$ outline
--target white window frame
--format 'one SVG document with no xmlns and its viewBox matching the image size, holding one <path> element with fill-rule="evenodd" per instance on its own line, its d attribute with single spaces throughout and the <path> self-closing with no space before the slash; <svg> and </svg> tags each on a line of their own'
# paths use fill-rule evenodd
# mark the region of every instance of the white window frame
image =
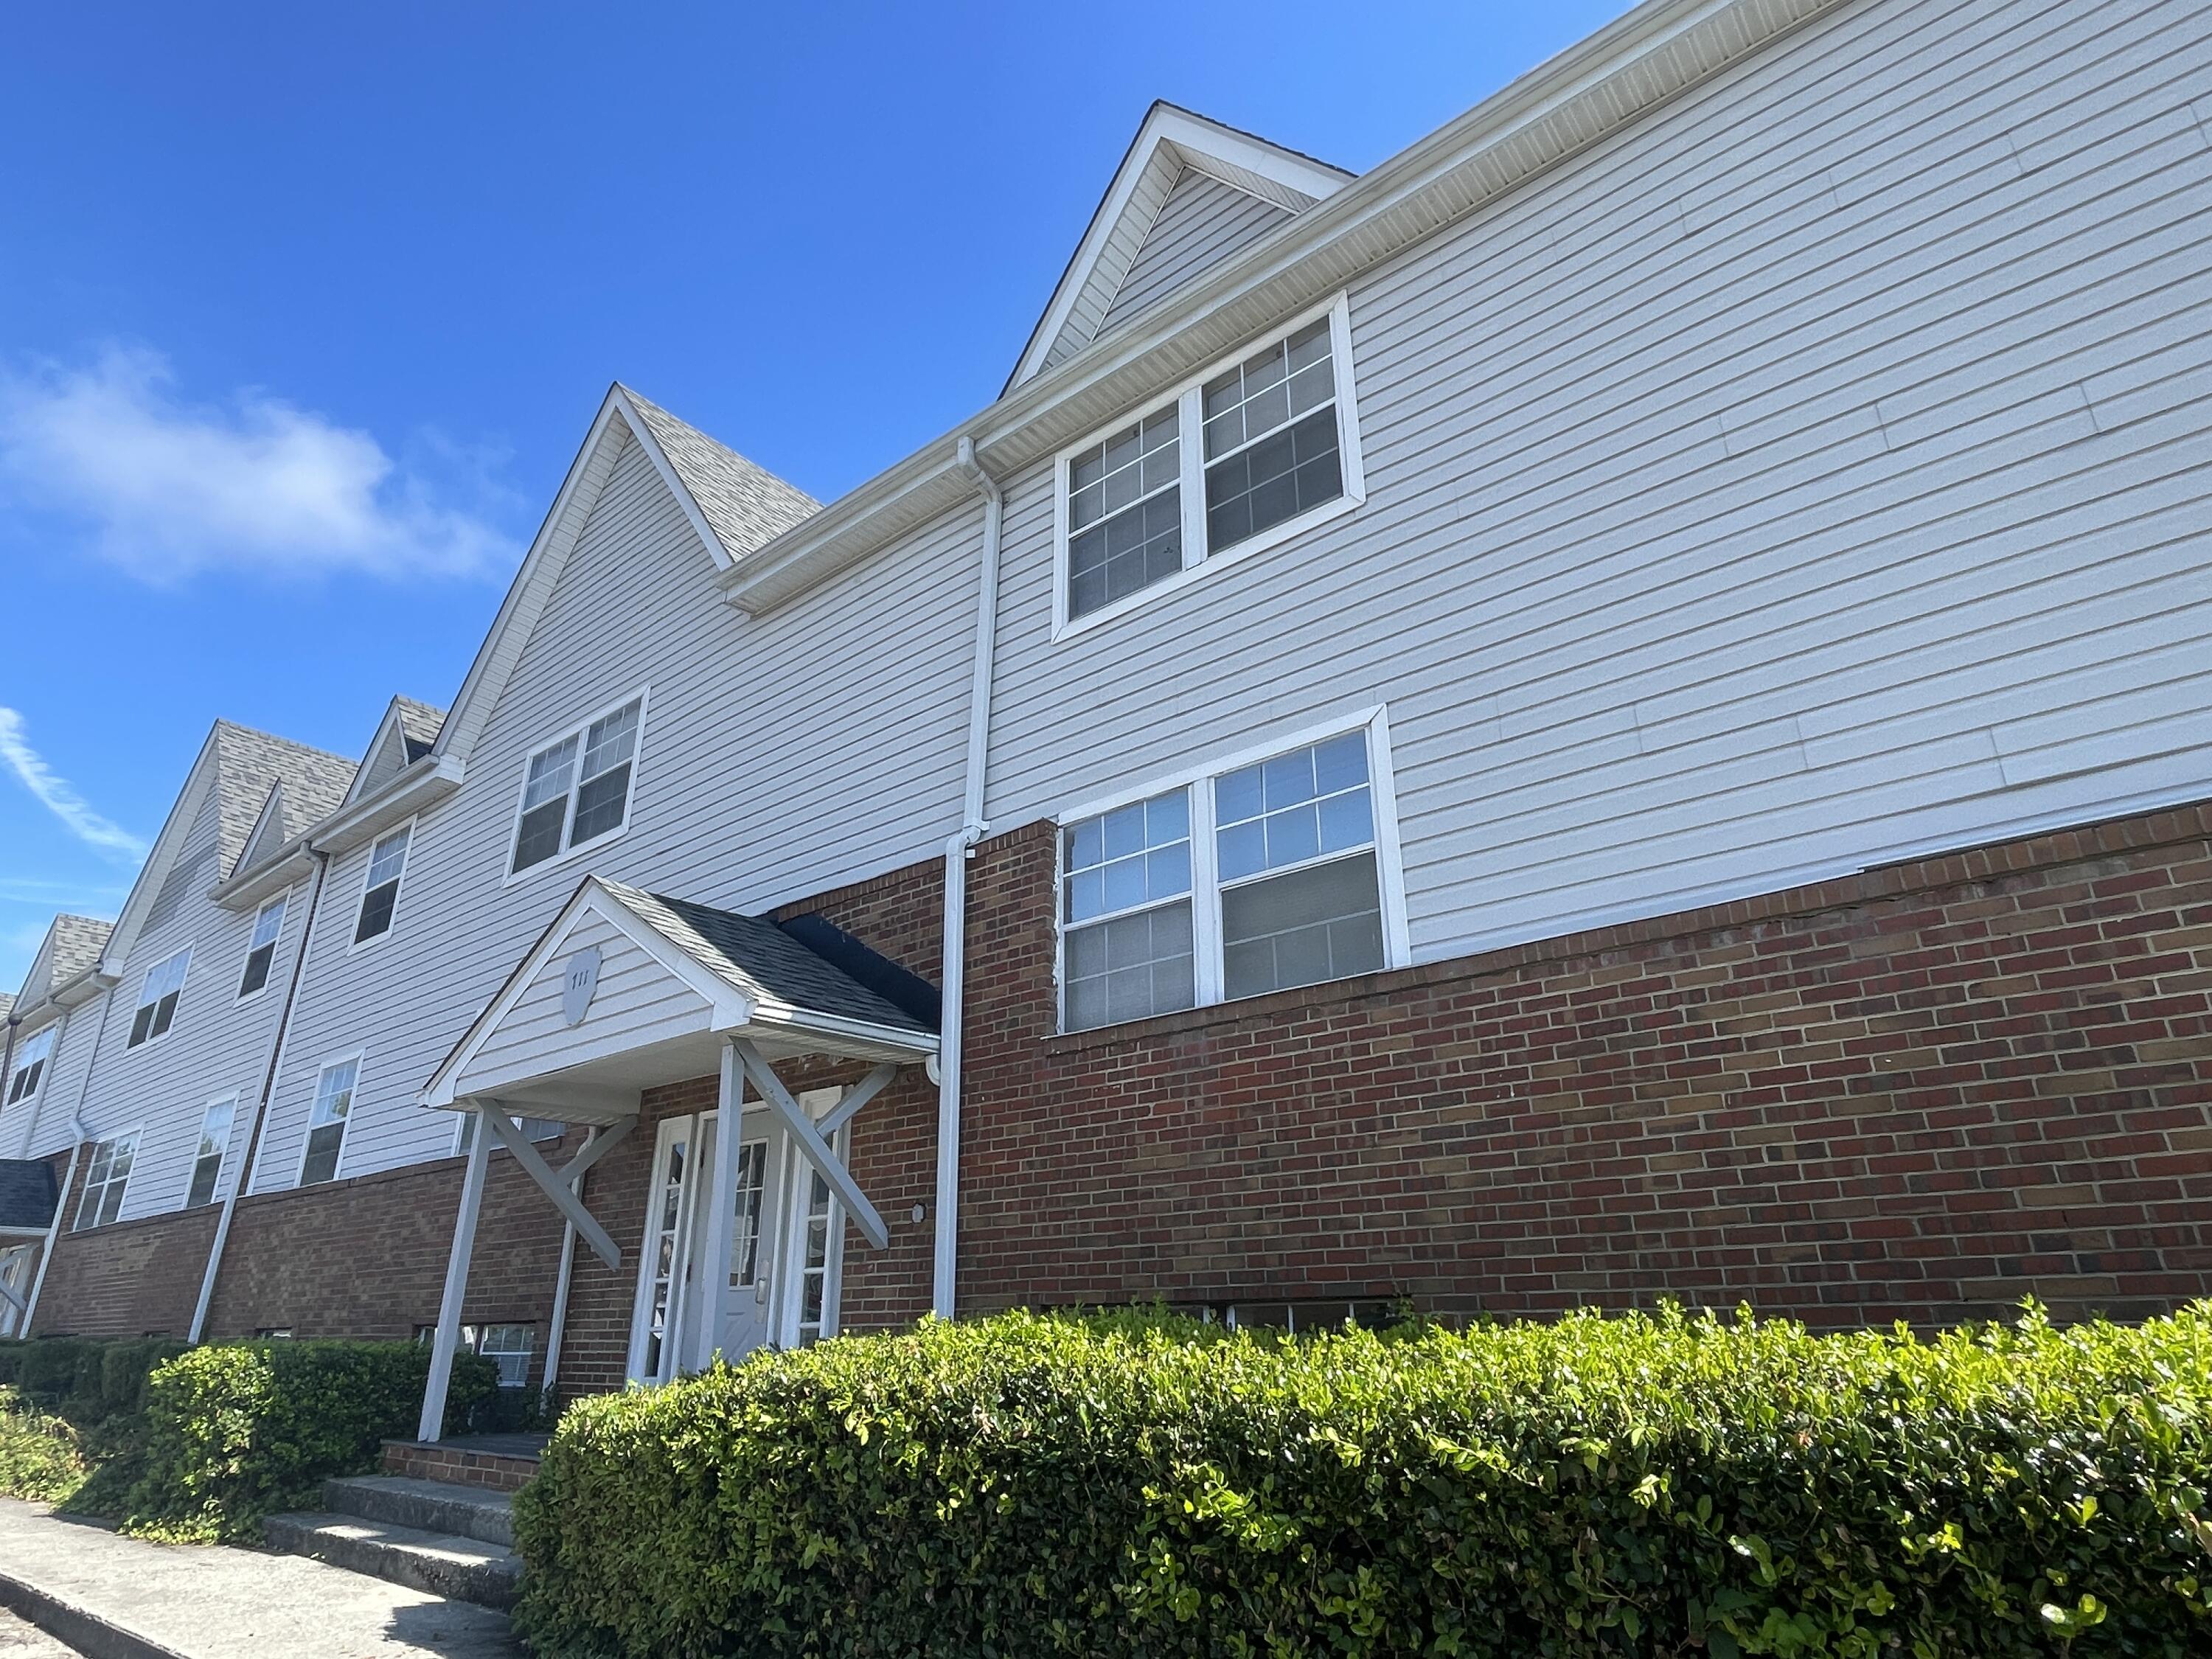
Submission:
<svg viewBox="0 0 2212 1659">
<path fill-rule="evenodd" d="M 651 686 L 647 684 L 631 689 L 566 728 L 532 745 L 522 759 L 513 811 L 502 849 L 503 887 L 514 884 L 611 845 L 623 838 L 632 826 L 650 713 Z M 580 845 L 568 845 L 583 780 L 572 775 L 562 823 L 562 849 L 518 872 L 512 867 L 528 787 L 531 763 L 541 754 L 573 738 L 579 744 L 575 764 L 580 769 L 584 740 L 592 726 L 635 701 L 639 707 L 623 818 L 617 826 Z"/>
<path fill-rule="evenodd" d="M 87 1181 L 80 1189 L 79 1204 L 70 1231 L 73 1232 L 89 1231 L 100 1226 L 117 1224 L 125 1218 L 122 1214 L 132 1177 L 137 1173 L 137 1160 L 144 1127 L 143 1122 L 111 1133 L 89 1144 L 86 1155 Z M 122 1195 L 118 1199 L 116 1217 L 108 1221 L 86 1224 L 86 1206 L 93 1190 L 90 1182 L 92 1160 L 102 1148 L 109 1148 L 112 1161 L 113 1145 L 127 1139 L 131 1142 L 132 1169 L 123 1177 Z M 104 1181 L 100 1189 L 104 1197 L 109 1183 Z"/>
<path fill-rule="evenodd" d="M 54 1021 L 42 1026 L 27 1037 L 20 1038 L 11 1059 L 4 1087 L 0 1087 L 0 1111 L 19 1106 L 34 1105 L 52 1072 L 60 1022 Z M 36 1078 L 19 1098 L 14 1096 L 16 1082 L 33 1064 L 40 1067 Z M 34 1060 L 25 1057 L 29 1045 L 44 1038 L 46 1047 Z"/>
<path fill-rule="evenodd" d="M 217 1158 L 216 1173 L 209 1197 L 203 1204 L 219 1202 L 222 1196 L 222 1179 L 229 1147 L 235 1137 L 240 1097 L 236 1091 L 208 1099 L 203 1109 L 202 1122 L 194 1140 L 192 1155 L 188 1164 L 185 1208 L 192 1208 L 191 1194 L 203 1155 L 199 1148 L 206 1135 L 208 1116 L 220 1107 L 229 1107 L 231 1115 Z"/>
<path fill-rule="evenodd" d="M 296 1163 L 291 1188 L 302 1191 L 307 1184 L 304 1178 L 315 1125 L 314 1113 L 320 1097 L 322 1079 L 331 1070 L 351 1062 L 356 1068 L 351 1097 L 341 1133 L 339 1148 L 328 1182 L 313 1184 L 334 1184 L 345 1178 L 344 1159 L 354 1141 L 350 1133 L 355 1111 L 359 1106 L 366 1068 L 366 1048 L 331 1054 L 318 1065 L 304 1124 L 301 1151 Z"/>
<path fill-rule="evenodd" d="M 181 995 L 188 979 L 193 947 L 187 945 L 172 953 L 149 967 L 142 975 L 138 1000 L 133 1006 L 131 1028 L 126 1029 L 125 1045 L 126 1053 L 149 1048 L 166 1038 L 173 1030 L 181 1011 Z M 178 999 L 168 1024 L 157 1032 L 149 1030 L 148 1036 L 134 1042 L 131 1039 L 139 1015 L 172 994 Z M 183 965 L 173 993 L 166 992 L 149 1001 L 146 989 L 155 976 L 181 959 Z"/>
<path fill-rule="evenodd" d="M 1223 888 L 1217 873 L 1212 780 L 1244 767 L 1355 732 L 1365 731 L 1383 945 L 1382 972 L 1407 968 L 1412 961 L 1387 704 L 1279 734 L 1108 794 L 1085 799 L 1056 812 L 1054 886 L 1055 1030 L 1063 1035 L 1087 1035 L 1172 1015 L 1165 1012 L 1133 1020 L 1071 1029 L 1065 1024 L 1067 924 L 1063 897 L 1067 826 L 1181 787 L 1188 792 L 1191 838 L 1194 1009 L 1226 1004 L 1221 916 Z M 1295 988 L 1311 991 L 1337 981 L 1326 981 Z"/>
<path fill-rule="evenodd" d="M 293 890 L 288 889 L 256 908 L 252 929 L 248 933 L 248 947 L 240 968 L 240 989 L 235 1000 L 238 1005 L 256 1000 L 264 994 L 276 975 L 276 957 L 282 947 L 284 927 L 290 918 L 289 905 Z M 250 991 L 242 988 L 246 975 L 258 946 L 252 942 L 259 930 L 261 920 L 271 908 L 280 908 L 277 929 L 268 947 L 270 951 L 270 969 L 260 987 Z"/>
<path fill-rule="evenodd" d="M 373 949 L 397 933 L 400 903 L 404 899 L 406 880 L 417 849 L 416 836 L 419 826 L 419 815 L 378 832 L 367 843 L 362 877 L 344 922 L 348 937 L 348 955 Z M 385 929 L 367 939 L 356 939 L 362 908 L 369 891 L 368 876 L 373 869 L 377 847 L 404 830 L 408 840 L 395 886 L 392 917 Z"/>
<path fill-rule="evenodd" d="M 1053 641 L 1069 638 L 1176 592 L 1215 569 L 1265 551 L 1360 507 L 1366 498 L 1352 356 L 1347 293 L 1339 292 L 1332 300 L 1306 311 L 1237 351 L 1211 363 L 1205 371 L 1058 453 L 1054 469 L 1054 524 Z M 1203 402 L 1205 384 L 1271 343 L 1278 343 L 1323 316 L 1328 319 L 1343 494 L 1215 553 L 1206 546 Z M 1070 562 L 1069 485 L 1071 464 L 1106 439 L 1172 406 L 1179 409 L 1182 570 L 1075 618 L 1069 615 Z"/>
</svg>

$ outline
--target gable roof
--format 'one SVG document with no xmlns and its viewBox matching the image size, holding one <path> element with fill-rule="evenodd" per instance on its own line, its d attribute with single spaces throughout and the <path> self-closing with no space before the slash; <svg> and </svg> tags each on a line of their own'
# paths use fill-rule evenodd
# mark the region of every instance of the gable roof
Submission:
<svg viewBox="0 0 2212 1659">
<path fill-rule="evenodd" d="M 434 750 L 445 713 L 429 704 L 399 696 L 392 696 L 359 764 L 350 772 L 349 784 L 329 811 L 371 793 Z"/>
<path fill-rule="evenodd" d="M 1239 228 L 1249 234 L 1230 237 L 1210 251 L 1216 264 L 1349 183 L 1354 175 L 1295 151 L 1163 101 L 1149 109 L 1008 380 L 1008 390 L 1075 354 L 1105 331 L 1118 295 L 1139 262 L 1151 233 L 1178 195 L 1186 211 L 1194 206 L 1219 210 L 1235 200 L 1249 204 Z M 1185 183 L 1194 176 L 1218 187 L 1194 191 Z M 1127 307 L 1113 321 L 1124 322 L 1140 307 Z"/>
<path fill-rule="evenodd" d="M 353 763 L 344 757 L 220 719 L 212 726 L 100 954 L 100 966 L 106 975 L 119 975 L 137 938 L 155 908 L 181 901 L 174 890 L 163 898 L 196 823 L 213 795 L 217 835 L 208 887 L 230 875 L 266 816 L 273 787 L 282 784 L 285 810 L 307 814 L 335 806 L 353 778 Z"/>
<path fill-rule="evenodd" d="M 626 441 L 639 442 L 682 507 L 718 573 L 733 570 L 761 547 L 821 509 L 814 499 L 618 383 L 611 386 L 575 459 L 524 559 L 437 737 L 434 752 L 441 759 L 465 763 L 550 595 Z"/>
<path fill-rule="evenodd" d="M 98 965 L 113 924 L 104 920 L 63 913 L 53 917 L 14 1005 L 28 1014 L 46 1000 Z"/>
<path fill-rule="evenodd" d="M 755 1004 L 816 1012 L 922 1035 L 930 1029 L 836 967 L 773 921 L 650 893 L 601 878 L 598 884 L 649 925 Z"/>
</svg>

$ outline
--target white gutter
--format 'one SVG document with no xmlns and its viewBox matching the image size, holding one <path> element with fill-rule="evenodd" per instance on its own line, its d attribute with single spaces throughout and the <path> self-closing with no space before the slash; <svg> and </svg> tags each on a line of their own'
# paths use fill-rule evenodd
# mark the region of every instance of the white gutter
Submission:
<svg viewBox="0 0 2212 1659">
<path fill-rule="evenodd" d="M 939 1094 L 933 1311 L 948 1319 L 955 1314 L 962 1077 L 966 871 L 974 848 L 988 831 L 983 817 L 1000 583 L 1003 496 L 997 482 L 978 464 L 972 439 L 963 435 L 957 447 L 957 464 L 983 501 L 982 543 L 961 830 L 946 842 L 940 1030 L 938 1054 L 932 1070 Z"/>
<path fill-rule="evenodd" d="M 235 1175 L 223 1200 L 186 1338 L 193 1345 L 200 1343 L 237 1205 L 252 1170 L 267 1110 L 284 1052 L 291 1018 L 304 972 L 319 899 L 330 862 L 330 854 L 310 845 L 307 852 L 315 862 L 315 870 L 295 955 L 248 1134 Z"/>
</svg>

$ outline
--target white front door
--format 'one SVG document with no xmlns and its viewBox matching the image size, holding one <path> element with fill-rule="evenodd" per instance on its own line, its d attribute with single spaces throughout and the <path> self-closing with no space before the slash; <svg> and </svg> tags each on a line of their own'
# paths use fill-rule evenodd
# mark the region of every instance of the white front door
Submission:
<svg viewBox="0 0 2212 1659">
<path fill-rule="evenodd" d="M 718 1165 L 719 1110 L 664 1119 L 658 1127 L 647 1206 L 628 1375 L 634 1382 L 665 1382 L 696 1366 L 702 1356 L 716 1352 L 732 1361 L 763 1346 L 797 1347 L 836 1333 L 844 1228 L 843 1208 L 764 1107 L 744 1112 L 732 1197 L 731 1254 L 717 1340 L 702 1341 L 702 1328 L 716 1307 L 708 1255 L 712 1237 L 713 1187 Z M 801 1108 L 817 1117 L 836 1103 L 841 1091 L 825 1089 L 800 1096 Z M 849 1127 L 835 1137 L 835 1151 L 843 1158 L 849 1146 Z"/>
<path fill-rule="evenodd" d="M 38 1247 L 33 1243 L 0 1248 L 0 1285 L 11 1293 L 14 1299 L 0 1296 L 0 1339 L 16 1335 L 20 1314 L 16 1301 L 27 1303 L 30 1285 L 33 1276 L 32 1267 Z"/>
</svg>

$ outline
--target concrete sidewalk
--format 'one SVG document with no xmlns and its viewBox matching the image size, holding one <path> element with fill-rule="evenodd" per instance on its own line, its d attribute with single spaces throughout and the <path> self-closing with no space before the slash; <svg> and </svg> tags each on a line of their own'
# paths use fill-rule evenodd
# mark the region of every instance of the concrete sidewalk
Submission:
<svg viewBox="0 0 2212 1659">
<path fill-rule="evenodd" d="M 503 1614 L 362 1576 L 307 1559 L 219 1547 L 168 1547 L 119 1536 L 94 1523 L 52 1515 L 42 1506 L 0 1498 L 0 1603 L 92 1659 L 519 1659 L 523 1651 Z"/>
</svg>

